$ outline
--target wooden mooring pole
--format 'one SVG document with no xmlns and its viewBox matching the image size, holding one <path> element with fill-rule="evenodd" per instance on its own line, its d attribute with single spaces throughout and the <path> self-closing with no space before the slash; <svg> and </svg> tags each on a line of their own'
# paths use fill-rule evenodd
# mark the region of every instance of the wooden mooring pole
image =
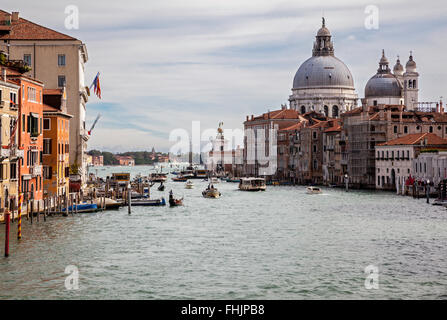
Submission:
<svg viewBox="0 0 447 320">
<path fill-rule="evenodd" d="M 4 215 L 5 225 L 5 257 L 8 257 L 9 255 L 9 241 L 10 223 L 10 214 L 8 209 L 6 207 Z"/>
</svg>

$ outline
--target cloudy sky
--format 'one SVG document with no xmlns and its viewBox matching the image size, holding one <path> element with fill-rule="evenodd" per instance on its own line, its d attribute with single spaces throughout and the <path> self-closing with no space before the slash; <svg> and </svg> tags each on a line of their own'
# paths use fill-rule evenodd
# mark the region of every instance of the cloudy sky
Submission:
<svg viewBox="0 0 447 320">
<path fill-rule="evenodd" d="M 348 1 L 250 0 L 170 0 L 86 1 L 44 0 L 37 5 L 34 0 L 2 0 L 2 10 L 19 12 L 22 17 L 75 37 L 86 43 L 89 54 L 86 78 L 89 85 L 97 71 L 101 71 L 102 101 L 92 96 L 88 104 L 87 128 L 99 112 L 103 114 L 89 142 L 89 149 L 96 148 L 109 151 L 148 150 L 155 146 L 157 150 L 168 151 L 173 142 L 169 142 L 169 133 L 176 128 L 191 130 L 191 121 L 200 121 L 202 130 L 216 127 L 221 120 L 226 128 L 241 128 L 246 115 L 257 114 L 278 108 L 287 101 L 294 75 L 300 64 L 310 56 L 315 34 L 321 24 L 322 13 L 326 18 L 326 24 L 333 36 L 335 55 L 346 63 L 353 74 L 358 95 L 362 97 L 366 82 L 376 72 L 382 48 L 393 65 L 398 54 L 403 65 L 408 60 L 409 50 L 413 51 L 420 75 L 420 101 L 436 101 L 443 95 L 447 101 L 446 35 L 447 31 L 447 5 L 441 0 Z M 67 30 L 64 26 L 66 5 L 76 5 L 79 9 L 79 30 Z M 379 30 L 365 29 L 365 9 L 369 4 L 379 7 Z"/>
</svg>

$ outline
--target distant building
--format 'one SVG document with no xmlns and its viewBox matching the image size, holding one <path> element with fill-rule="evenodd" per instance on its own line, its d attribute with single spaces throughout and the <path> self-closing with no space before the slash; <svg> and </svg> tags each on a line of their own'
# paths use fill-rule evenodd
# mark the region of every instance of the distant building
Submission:
<svg viewBox="0 0 447 320">
<path fill-rule="evenodd" d="M 166 163 L 170 161 L 170 159 L 168 155 L 162 155 L 160 154 L 157 159 L 158 159 L 158 162 L 162 163 Z"/>
<path fill-rule="evenodd" d="M 447 178 L 447 145 L 444 149 L 440 148 L 437 150 L 427 150 L 426 152 L 420 153 L 418 157 L 412 161 L 412 170 L 415 180 L 426 182 L 428 180 L 436 186 L 443 180 Z"/>
<path fill-rule="evenodd" d="M 277 139 L 278 131 L 291 126 L 305 119 L 299 112 L 293 109 L 288 109 L 284 104 L 281 109 L 267 112 L 259 116 L 250 115 L 251 117 L 247 116 L 244 125 L 244 138 L 243 159 L 244 175 L 251 176 L 264 176 L 270 179 L 276 175 L 277 169 Z"/>
<path fill-rule="evenodd" d="M 447 150 L 447 139 L 442 138 L 432 133 L 416 133 L 403 136 L 378 145 L 375 148 L 376 156 L 375 160 L 376 164 L 376 189 L 382 189 L 395 190 L 403 185 L 410 175 L 414 178 L 429 179 L 432 181 L 435 174 L 433 170 L 433 161 L 432 163 L 433 154 L 427 157 L 422 153 L 425 151 L 436 150 Z M 441 176 L 445 176 L 444 169 Z M 440 173 L 436 172 L 439 178 Z"/>
<path fill-rule="evenodd" d="M 119 161 L 119 165 L 126 166 L 133 166 L 135 165 L 135 161 L 133 157 L 129 156 L 120 156 L 118 155 L 114 157 Z"/>
<path fill-rule="evenodd" d="M 95 166 L 103 166 L 104 164 L 104 160 L 102 155 L 92 155 L 92 165 Z"/>
</svg>

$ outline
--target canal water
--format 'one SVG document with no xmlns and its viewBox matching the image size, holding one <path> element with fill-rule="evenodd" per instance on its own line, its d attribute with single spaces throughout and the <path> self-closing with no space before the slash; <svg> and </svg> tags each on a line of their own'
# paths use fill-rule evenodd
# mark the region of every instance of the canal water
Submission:
<svg viewBox="0 0 447 320">
<path fill-rule="evenodd" d="M 1 254 L 0 261 L 0 299 L 410 299 L 447 299 L 447 209 L 426 204 L 424 199 L 419 200 L 390 193 L 323 188 L 323 195 L 307 195 L 302 186 L 268 186 L 267 191 L 251 193 L 238 191 L 236 183 L 222 182 L 216 185 L 222 193 L 221 199 L 204 199 L 201 194 L 207 183 L 195 179 L 195 189 L 184 189 L 184 183 L 168 181 L 165 193 L 152 189 L 152 197 L 167 197 L 171 188 L 176 197 L 184 196 L 184 207 L 134 207 L 130 216 L 125 208 L 93 214 L 81 214 L 65 217 L 50 217 L 45 221 L 23 221 L 23 238 L 20 243 L 16 239 L 17 222 L 12 225 L 10 258 L 3 258 L 4 225 L 0 225 Z M 66 266 L 75 266 L 79 272 L 79 290 L 66 290 Z M 118 168 L 97 168 L 100 176 L 123 170 L 147 174 L 150 167 Z M 373 287 L 365 288 L 366 270 L 368 266 L 378 267 L 378 277 L 373 274 Z"/>
</svg>

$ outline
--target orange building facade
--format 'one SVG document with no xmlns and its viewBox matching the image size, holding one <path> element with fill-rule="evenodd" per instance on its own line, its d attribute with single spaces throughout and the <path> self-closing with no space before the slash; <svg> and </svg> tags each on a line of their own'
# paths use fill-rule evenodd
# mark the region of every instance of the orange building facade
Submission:
<svg viewBox="0 0 447 320">
<path fill-rule="evenodd" d="M 8 78 L 19 86 L 19 119 L 18 124 L 19 149 L 23 150 L 23 156 L 21 163 L 18 167 L 19 173 L 19 193 L 24 193 L 24 200 L 34 200 L 34 205 L 43 200 L 42 155 L 43 133 L 42 127 L 43 121 L 43 83 L 39 81 L 18 73 L 12 72 L 8 74 Z"/>
<path fill-rule="evenodd" d="M 52 106 L 44 105 L 43 118 L 43 164 L 44 196 L 54 196 L 65 195 L 69 193 L 69 122 L 72 116 Z"/>
</svg>

